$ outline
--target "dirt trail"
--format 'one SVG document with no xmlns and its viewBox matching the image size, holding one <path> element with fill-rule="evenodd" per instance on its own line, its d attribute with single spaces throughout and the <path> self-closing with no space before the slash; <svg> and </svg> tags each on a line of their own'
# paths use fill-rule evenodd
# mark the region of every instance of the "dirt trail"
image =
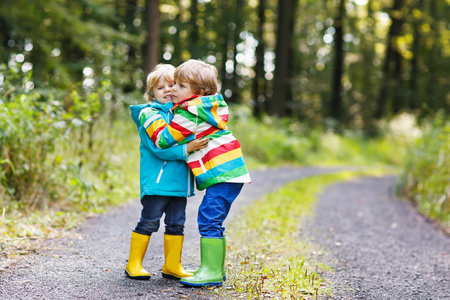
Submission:
<svg viewBox="0 0 450 300">
<path fill-rule="evenodd" d="M 352 181 L 331 186 L 323 193 L 316 207 L 316 212 L 313 219 L 306 223 L 301 238 L 307 238 L 324 247 L 324 257 L 335 268 L 335 272 L 328 275 L 329 280 L 335 282 L 335 295 L 329 299 L 371 299 L 376 300 L 387 299 L 403 300 L 450 299 L 450 236 L 446 235 L 432 223 L 417 213 L 410 203 L 399 199 L 394 196 L 396 177 L 384 177 L 382 178 L 360 178 Z"/>
<path fill-rule="evenodd" d="M 364 178 L 330 187 L 322 196 L 318 204 L 316 217 L 308 221 L 301 236 L 323 246 L 323 255 L 318 258 L 328 261 L 335 266 L 337 271 L 327 277 L 343 284 L 338 285 L 334 299 L 448 299 L 450 254 L 450 239 L 417 214 L 409 204 L 396 199 L 392 195 L 395 177 Z M 139 217 L 140 205 L 137 200 L 128 205 L 114 209 L 109 212 L 89 219 L 67 237 L 46 241 L 36 253 L 24 256 L 0 275 L 0 299 L 212 299 L 212 293 L 199 293 L 199 289 L 185 288 L 178 283 L 161 277 L 160 270 L 163 264 L 163 228 L 152 236 L 144 264 L 153 276 L 149 281 L 136 281 L 127 279 L 123 273 L 128 255 L 130 235 Z M 280 187 L 290 181 L 316 174 L 333 172 L 338 169 L 306 168 L 280 168 L 278 169 L 251 172 L 253 183 L 246 186 L 231 210 L 228 223 L 239 216 L 240 209 L 259 197 Z M 198 193 L 196 197 L 190 198 L 188 202 L 183 261 L 185 267 L 196 267 L 199 261 L 199 237 L 196 224 L 197 209 L 203 193 Z"/>
</svg>

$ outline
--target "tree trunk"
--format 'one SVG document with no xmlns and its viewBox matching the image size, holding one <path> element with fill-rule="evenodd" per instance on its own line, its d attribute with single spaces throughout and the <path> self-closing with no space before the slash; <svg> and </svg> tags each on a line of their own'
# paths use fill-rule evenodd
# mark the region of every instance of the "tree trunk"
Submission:
<svg viewBox="0 0 450 300">
<path fill-rule="evenodd" d="M 181 24 L 180 15 L 181 15 L 180 11 L 179 11 L 175 18 L 176 32 L 174 35 L 174 50 L 172 54 L 172 58 L 171 63 L 175 65 L 176 66 L 180 65 L 182 62 L 181 52 L 182 48 L 182 44 L 180 36 L 180 31 L 183 25 Z M 175 0 L 175 5 L 180 8 L 180 10 L 184 9 L 181 5 L 180 0 Z"/>
<path fill-rule="evenodd" d="M 189 22 L 189 29 L 190 27 L 189 35 L 189 39 L 190 41 L 189 46 L 191 50 L 191 57 L 195 59 L 199 59 L 200 57 L 199 44 L 200 40 L 198 26 L 197 27 L 198 13 L 199 13 L 198 8 L 198 1 L 196 0 L 192 0 L 191 3 L 190 10 L 191 18 Z"/>
<path fill-rule="evenodd" d="M 146 9 L 145 14 L 147 23 L 146 25 L 147 29 L 146 40 L 144 47 L 145 58 L 145 62 L 144 67 L 147 74 L 155 67 L 159 60 L 158 58 L 159 46 L 159 39 L 160 23 L 159 18 L 160 14 L 159 9 L 159 0 L 146 0 Z"/>
<path fill-rule="evenodd" d="M 333 79 L 332 86 L 332 93 L 331 98 L 330 113 L 331 117 L 338 121 L 342 121 L 342 116 L 343 112 L 342 105 L 342 79 L 344 58 L 343 41 L 343 25 L 345 14 L 345 0 L 339 0 L 338 12 L 334 21 L 335 33 L 335 58 Z"/>
<path fill-rule="evenodd" d="M 258 44 L 255 50 L 256 62 L 254 69 L 255 75 L 253 81 L 253 85 L 252 90 L 254 101 L 254 108 L 253 112 L 256 117 L 261 117 L 265 110 L 264 105 L 266 100 L 265 89 L 266 82 L 264 77 L 265 73 L 264 66 L 264 56 L 265 50 L 264 33 L 263 28 L 265 21 L 265 13 L 266 5 L 265 0 L 260 0 L 258 8 L 258 22 L 257 27 L 256 34 L 255 38 L 258 40 Z"/>
<path fill-rule="evenodd" d="M 243 29 L 244 22 L 244 18 L 245 11 L 244 13 L 245 0 L 236 0 L 236 4 L 234 10 L 234 14 L 235 18 L 234 21 L 236 27 L 232 35 L 232 40 L 230 41 L 231 47 L 232 45 L 233 57 L 230 59 L 233 61 L 234 69 L 230 84 L 232 95 L 229 99 L 230 103 L 235 103 L 239 102 L 239 88 L 237 82 L 240 77 L 237 73 L 237 65 L 236 56 L 238 52 L 236 47 L 241 42 L 240 34 Z"/>
<path fill-rule="evenodd" d="M 411 60 L 411 68 L 409 84 L 409 88 L 411 95 L 408 105 L 410 109 L 414 110 L 419 108 L 419 96 L 418 94 L 419 90 L 417 85 L 418 79 L 418 60 L 420 52 L 420 41 L 421 37 L 420 35 L 419 28 L 421 21 L 421 19 L 414 18 L 413 23 L 413 39 L 412 50 L 413 56 Z M 423 0 L 419 0 L 415 2 L 418 10 L 423 11 Z"/>
<path fill-rule="evenodd" d="M 288 112 L 288 104 L 292 97 L 292 93 L 290 83 L 292 71 L 291 69 L 293 65 L 292 60 L 292 38 L 294 26 L 294 19 L 297 1 L 295 0 L 278 0 L 278 21 L 276 49 L 275 67 L 273 89 L 273 95 L 270 102 L 270 113 L 279 116 L 285 116 Z"/>
<path fill-rule="evenodd" d="M 137 3 L 136 0 L 126 0 L 125 5 L 125 11 L 124 22 L 126 26 L 127 33 L 128 33 L 137 37 L 139 34 L 139 32 L 136 28 L 133 23 L 134 22 Z M 134 40 L 128 43 L 128 56 L 127 63 L 124 69 L 129 74 L 133 74 L 133 70 L 136 70 L 137 66 L 138 65 L 136 61 L 137 44 Z M 123 86 L 123 92 L 128 93 L 134 91 L 136 87 L 134 78 L 131 76 L 125 79 L 126 80 Z"/>
<path fill-rule="evenodd" d="M 136 28 L 133 23 L 135 18 L 135 14 L 136 10 L 137 2 L 136 0 L 127 0 L 126 3 L 126 14 L 125 19 L 127 30 L 129 33 L 138 35 L 138 31 Z M 135 43 L 131 43 L 130 45 L 129 43 L 129 48 L 128 55 L 130 60 L 134 60 L 135 58 L 136 52 Z"/>
<path fill-rule="evenodd" d="M 398 88 L 398 78 L 395 78 L 394 74 L 399 70 L 400 66 L 398 66 L 399 62 L 398 58 L 397 39 L 400 34 L 402 21 L 401 13 L 401 9 L 403 6 L 403 0 L 395 0 L 390 14 L 392 21 L 388 34 L 386 52 L 385 59 L 382 71 L 383 75 L 382 83 L 379 94 L 377 103 L 378 105 L 375 116 L 378 120 L 385 116 L 387 111 L 388 99 L 392 99 L 392 95 L 394 88 Z"/>
<path fill-rule="evenodd" d="M 221 7 L 222 7 L 221 23 L 224 24 L 222 29 L 225 30 L 221 32 L 222 38 L 221 36 L 222 43 L 221 47 L 223 50 L 223 56 L 222 61 L 221 74 L 222 92 L 224 93 L 224 97 L 228 98 L 228 90 L 232 91 L 232 79 L 234 72 L 229 73 L 226 69 L 226 65 L 228 61 L 234 62 L 232 67 L 236 68 L 235 61 L 235 49 L 233 44 L 234 38 L 234 33 L 236 29 L 235 23 L 233 23 L 234 18 L 233 18 L 235 11 L 232 10 L 234 6 L 232 2 L 226 1 L 222 1 Z"/>
<path fill-rule="evenodd" d="M 425 100 L 428 107 L 427 107 L 432 113 L 437 107 L 441 106 L 438 104 L 441 99 L 437 99 L 437 91 L 436 91 L 438 76 L 436 75 L 438 67 L 439 59 L 440 55 L 438 46 L 439 31 L 439 27 L 438 22 L 440 22 L 436 20 L 437 15 L 437 11 L 436 0 L 429 0 L 429 13 L 432 21 L 430 23 L 431 30 L 430 34 L 433 39 L 433 43 L 431 49 L 429 50 L 427 63 L 428 71 L 428 78 L 426 86 L 426 91 L 427 99 Z"/>
</svg>

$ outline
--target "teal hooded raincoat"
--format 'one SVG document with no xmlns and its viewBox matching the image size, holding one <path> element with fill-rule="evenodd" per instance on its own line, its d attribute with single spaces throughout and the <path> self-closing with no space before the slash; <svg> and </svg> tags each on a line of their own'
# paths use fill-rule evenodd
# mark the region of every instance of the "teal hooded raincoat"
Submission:
<svg viewBox="0 0 450 300">
<path fill-rule="evenodd" d="M 174 196 L 181 197 L 189 197 L 194 195 L 194 180 L 193 175 L 186 162 L 188 157 L 186 144 L 178 145 L 165 149 L 161 149 L 157 148 L 146 132 L 139 119 L 140 114 L 143 109 L 149 107 L 156 109 L 163 119 L 169 124 L 174 116 L 170 110 L 173 106 L 172 102 L 164 105 L 156 101 L 149 103 L 130 106 L 131 116 L 138 129 L 141 141 L 140 146 L 140 195 L 141 199 L 146 195 Z"/>
</svg>

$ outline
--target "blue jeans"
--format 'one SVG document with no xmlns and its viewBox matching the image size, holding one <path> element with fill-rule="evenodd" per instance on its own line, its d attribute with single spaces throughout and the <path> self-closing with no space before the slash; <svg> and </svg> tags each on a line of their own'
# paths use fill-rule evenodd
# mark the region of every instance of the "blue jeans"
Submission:
<svg viewBox="0 0 450 300">
<path fill-rule="evenodd" d="M 201 237 L 216 238 L 220 238 L 224 236 L 225 227 L 223 227 L 223 223 L 229 212 L 233 202 L 239 194 L 244 184 L 242 183 L 218 183 L 206 189 L 206 192 L 199 208 L 198 217 L 197 221 Z"/>
<path fill-rule="evenodd" d="M 183 235 L 184 231 L 184 226 L 186 218 L 186 205 L 187 201 L 186 197 L 158 196 L 151 196 L 147 195 L 142 198 L 141 201 L 143 208 L 141 212 L 141 217 L 134 231 L 137 233 L 145 235 L 150 235 L 154 232 L 158 231 L 160 224 L 160 220 L 164 212 L 165 214 L 165 233 L 172 235 Z"/>
</svg>

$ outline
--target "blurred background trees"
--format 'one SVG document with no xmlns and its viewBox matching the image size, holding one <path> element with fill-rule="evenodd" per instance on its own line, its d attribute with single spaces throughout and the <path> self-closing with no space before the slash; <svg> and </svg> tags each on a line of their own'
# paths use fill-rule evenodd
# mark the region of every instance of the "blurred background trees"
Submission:
<svg viewBox="0 0 450 300">
<path fill-rule="evenodd" d="M 238 0 L 223 1 L 213 0 L 88 0 L 80 1 L 58 0 L 5 0 L 0 3 L 0 58 L 8 67 L 20 66 L 24 71 L 33 73 L 31 87 L 38 89 L 67 89 L 81 82 L 87 88 L 100 85 L 107 78 L 115 91 L 123 93 L 142 92 L 146 75 L 156 63 L 165 62 L 177 65 L 190 58 L 202 59 L 216 66 L 220 73 L 221 91 L 230 103 L 243 103 L 251 107 L 255 115 L 290 116 L 316 125 L 321 124 L 337 128 L 370 129 L 374 121 L 406 111 L 422 117 L 442 109 L 448 113 L 450 107 L 449 80 L 450 58 L 449 0 L 252 0 L 248 1 Z M 112 93 L 111 100 L 119 97 Z"/>
</svg>

